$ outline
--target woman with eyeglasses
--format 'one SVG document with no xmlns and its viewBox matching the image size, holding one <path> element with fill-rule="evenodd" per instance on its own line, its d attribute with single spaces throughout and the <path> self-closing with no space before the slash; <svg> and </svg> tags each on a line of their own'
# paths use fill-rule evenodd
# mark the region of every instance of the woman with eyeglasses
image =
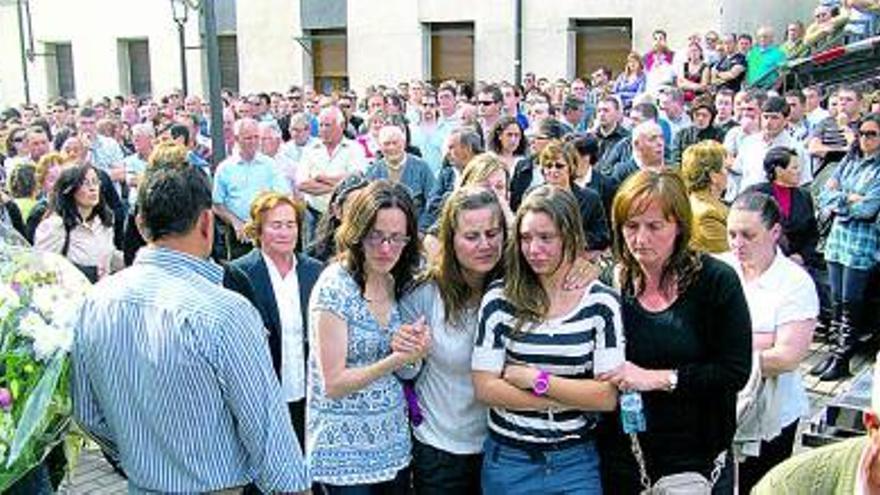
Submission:
<svg viewBox="0 0 880 495">
<path fill-rule="evenodd" d="M 826 184 L 818 200 L 823 214 L 832 216 L 833 222 L 824 249 L 831 291 L 832 305 L 839 305 L 841 309 L 839 321 L 831 325 L 831 332 L 836 331 L 836 340 L 832 353 L 821 370 L 821 380 L 837 380 L 849 375 L 849 361 L 858 348 L 867 345 L 875 336 L 871 334 L 865 320 L 869 313 L 865 304 L 865 294 L 871 271 L 876 267 L 880 248 L 880 230 L 877 225 L 878 212 L 880 208 L 880 114 L 869 114 L 861 120 L 858 130 L 858 143 L 840 164 Z"/>
<path fill-rule="evenodd" d="M 355 197 L 350 208 L 346 208 L 342 223 L 336 235 L 338 250 L 336 261 L 327 267 L 314 286 L 309 306 L 309 333 L 312 349 L 308 361 L 306 452 L 311 475 L 327 494 L 372 493 L 405 494 L 409 488 L 408 466 L 410 462 L 411 443 L 402 384 L 393 373 L 423 358 L 430 342 L 430 331 L 422 324 L 410 329 L 403 322 L 398 302 L 418 268 L 420 245 L 413 204 L 404 186 L 381 180 L 372 183 Z M 417 337 L 410 351 L 393 350 L 391 346 L 392 336 L 402 329 Z"/>
<path fill-rule="evenodd" d="M 481 483 L 484 494 L 576 493 L 581 494 L 602 493 L 598 456 L 593 438 L 600 411 L 614 410 L 618 395 L 611 384 L 597 381 L 594 377 L 623 363 L 622 325 L 619 299 L 614 291 L 596 280 L 577 290 L 565 290 L 564 278 L 585 249 L 578 204 L 570 192 L 551 185 L 542 185 L 528 193 L 518 211 L 505 254 L 507 261 L 504 280 L 490 285 L 481 303 L 472 360 L 473 380 L 477 399 L 490 408 L 488 419 L 489 434 L 484 445 Z"/>
<path fill-rule="evenodd" d="M 574 183 L 578 164 L 570 153 L 565 153 L 563 145 L 560 141 L 552 141 L 539 153 L 537 161 L 544 178 L 545 183 L 553 185 L 570 192 L 577 201 L 587 250 L 591 252 L 601 252 L 608 248 L 611 242 L 605 213 L 600 195 L 591 189 L 583 188 Z"/>
<path fill-rule="evenodd" d="M 39 224 L 34 235 L 34 245 L 37 249 L 58 253 L 66 257 L 84 273 L 93 283 L 107 275 L 124 267 L 122 254 L 114 245 L 113 215 L 100 194 L 101 182 L 94 167 L 90 165 L 74 165 L 63 170 L 55 184 L 50 201 L 48 213 Z"/>
</svg>

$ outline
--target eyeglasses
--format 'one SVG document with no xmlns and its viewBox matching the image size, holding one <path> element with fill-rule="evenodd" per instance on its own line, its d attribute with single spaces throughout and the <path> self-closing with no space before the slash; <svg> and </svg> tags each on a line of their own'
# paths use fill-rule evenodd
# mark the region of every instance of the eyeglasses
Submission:
<svg viewBox="0 0 880 495">
<path fill-rule="evenodd" d="M 16 143 L 20 143 L 24 142 L 24 137 L 22 136 L 17 136 L 12 139 L 12 142 Z"/>
<path fill-rule="evenodd" d="M 100 187 L 100 180 L 96 179 L 87 179 L 82 182 L 81 187 Z"/>
<path fill-rule="evenodd" d="M 483 106 L 487 106 L 495 104 L 495 102 L 491 100 L 479 100 L 478 103 Z"/>
<path fill-rule="evenodd" d="M 859 130 L 859 135 L 864 138 L 867 138 L 871 139 L 876 138 L 880 135 L 880 131 L 868 130 Z"/>
<path fill-rule="evenodd" d="M 393 234 L 389 236 L 377 231 L 372 231 L 363 238 L 363 242 L 368 246 L 372 248 L 378 248 L 383 244 L 387 244 L 392 247 L 398 249 L 402 248 L 409 243 L 410 237 L 405 235 Z"/>
<path fill-rule="evenodd" d="M 556 162 L 558 163 L 553 163 L 545 165 L 542 166 L 543 169 L 548 170 L 554 169 L 557 170 L 564 170 L 568 168 L 568 165 L 565 163 L 560 163 Z"/>
</svg>

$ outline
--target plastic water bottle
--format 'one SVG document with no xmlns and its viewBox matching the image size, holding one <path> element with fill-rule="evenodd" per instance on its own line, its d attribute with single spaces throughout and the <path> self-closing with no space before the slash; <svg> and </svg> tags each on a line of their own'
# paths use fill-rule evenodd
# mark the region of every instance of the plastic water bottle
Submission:
<svg viewBox="0 0 880 495">
<path fill-rule="evenodd" d="M 620 409 L 622 428 L 626 434 L 640 433 L 646 431 L 646 421 L 643 409 L 643 401 L 640 392 L 636 391 L 629 391 L 620 394 Z"/>
</svg>

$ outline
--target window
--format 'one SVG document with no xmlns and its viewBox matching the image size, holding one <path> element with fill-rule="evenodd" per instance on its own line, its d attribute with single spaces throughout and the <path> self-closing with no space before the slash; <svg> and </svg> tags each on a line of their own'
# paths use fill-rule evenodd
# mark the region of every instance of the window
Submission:
<svg viewBox="0 0 880 495">
<path fill-rule="evenodd" d="M 119 41 L 120 86 L 123 93 L 141 96 L 151 96 L 152 92 L 151 83 L 151 72 L 149 48 L 149 41 L 145 39 L 127 39 Z"/>
<path fill-rule="evenodd" d="M 311 41 L 313 77 L 313 85 L 315 90 L 328 95 L 335 90 L 346 90 L 348 86 L 347 61 L 347 34 L 345 29 L 316 29 L 310 31 Z"/>
<path fill-rule="evenodd" d="M 58 43 L 45 43 L 47 79 L 48 93 L 50 97 L 54 97 L 75 98 L 75 84 L 73 62 L 72 46 L 70 43 L 58 42 Z"/>
<path fill-rule="evenodd" d="M 607 66 L 615 73 L 621 70 L 628 54 L 632 47 L 632 19 L 590 19 L 588 20 L 574 20 L 572 28 L 576 35 L 575 64 L 576 76 L 586 78 L 600 66 Z"/>
<path fill-rule="evenodd" d="M 436 85 L 443 81 L 451 79 L 463 82 L 474 82 L 474 23 L 432 23 L 428 26 L 430 33 L 430 48 L 428 52 L 430 59 L 430 81 Z"/>
<path fill-rule="evenodd" d="M 239 71 L 237 41 L 237 36 L 233 34 L 231 35 L 219 35 L 218 38 L 219 63 L 220 67 L 220 84 L 222 90 L 229 90 L 236 94 L 239 92 Z"/>
</svg>

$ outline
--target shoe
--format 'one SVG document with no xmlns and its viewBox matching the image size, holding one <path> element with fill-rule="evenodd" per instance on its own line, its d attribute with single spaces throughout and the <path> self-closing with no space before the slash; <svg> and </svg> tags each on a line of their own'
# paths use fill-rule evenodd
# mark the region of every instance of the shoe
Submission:
<svg viewBox="0 0 880 495">
<path fill-rule="evenodd" d="M 835 354 L 829 361 L 829 365 L 821 375 L 819 379 L 822 381 L 836 381 L 841 379 L 850 377 L 851 375 L 849 367 L 849 357 Z"/>
<path fill-rule="evenodd" d="M 833 360 L 833 354 L 832 356 L 828 356 L 815 365 L 808 371 L 809 375 L 814 376 L 818 376 L 824 374 L 827 369 L 829 368 Z"/>
<path fill-rule="evenodd" d="M 858 344 L 858 338 L 855 313 L 851 311 L 852 306 L 848 304 L 843 307 L 841 315 L 839 331 L 837 341 L 831 358 L 828 366 L 820 376 L 820 381 L 834 381 L 851 376 L 849 366 L 849 362 L 855 351 Z"/>
</svg>

